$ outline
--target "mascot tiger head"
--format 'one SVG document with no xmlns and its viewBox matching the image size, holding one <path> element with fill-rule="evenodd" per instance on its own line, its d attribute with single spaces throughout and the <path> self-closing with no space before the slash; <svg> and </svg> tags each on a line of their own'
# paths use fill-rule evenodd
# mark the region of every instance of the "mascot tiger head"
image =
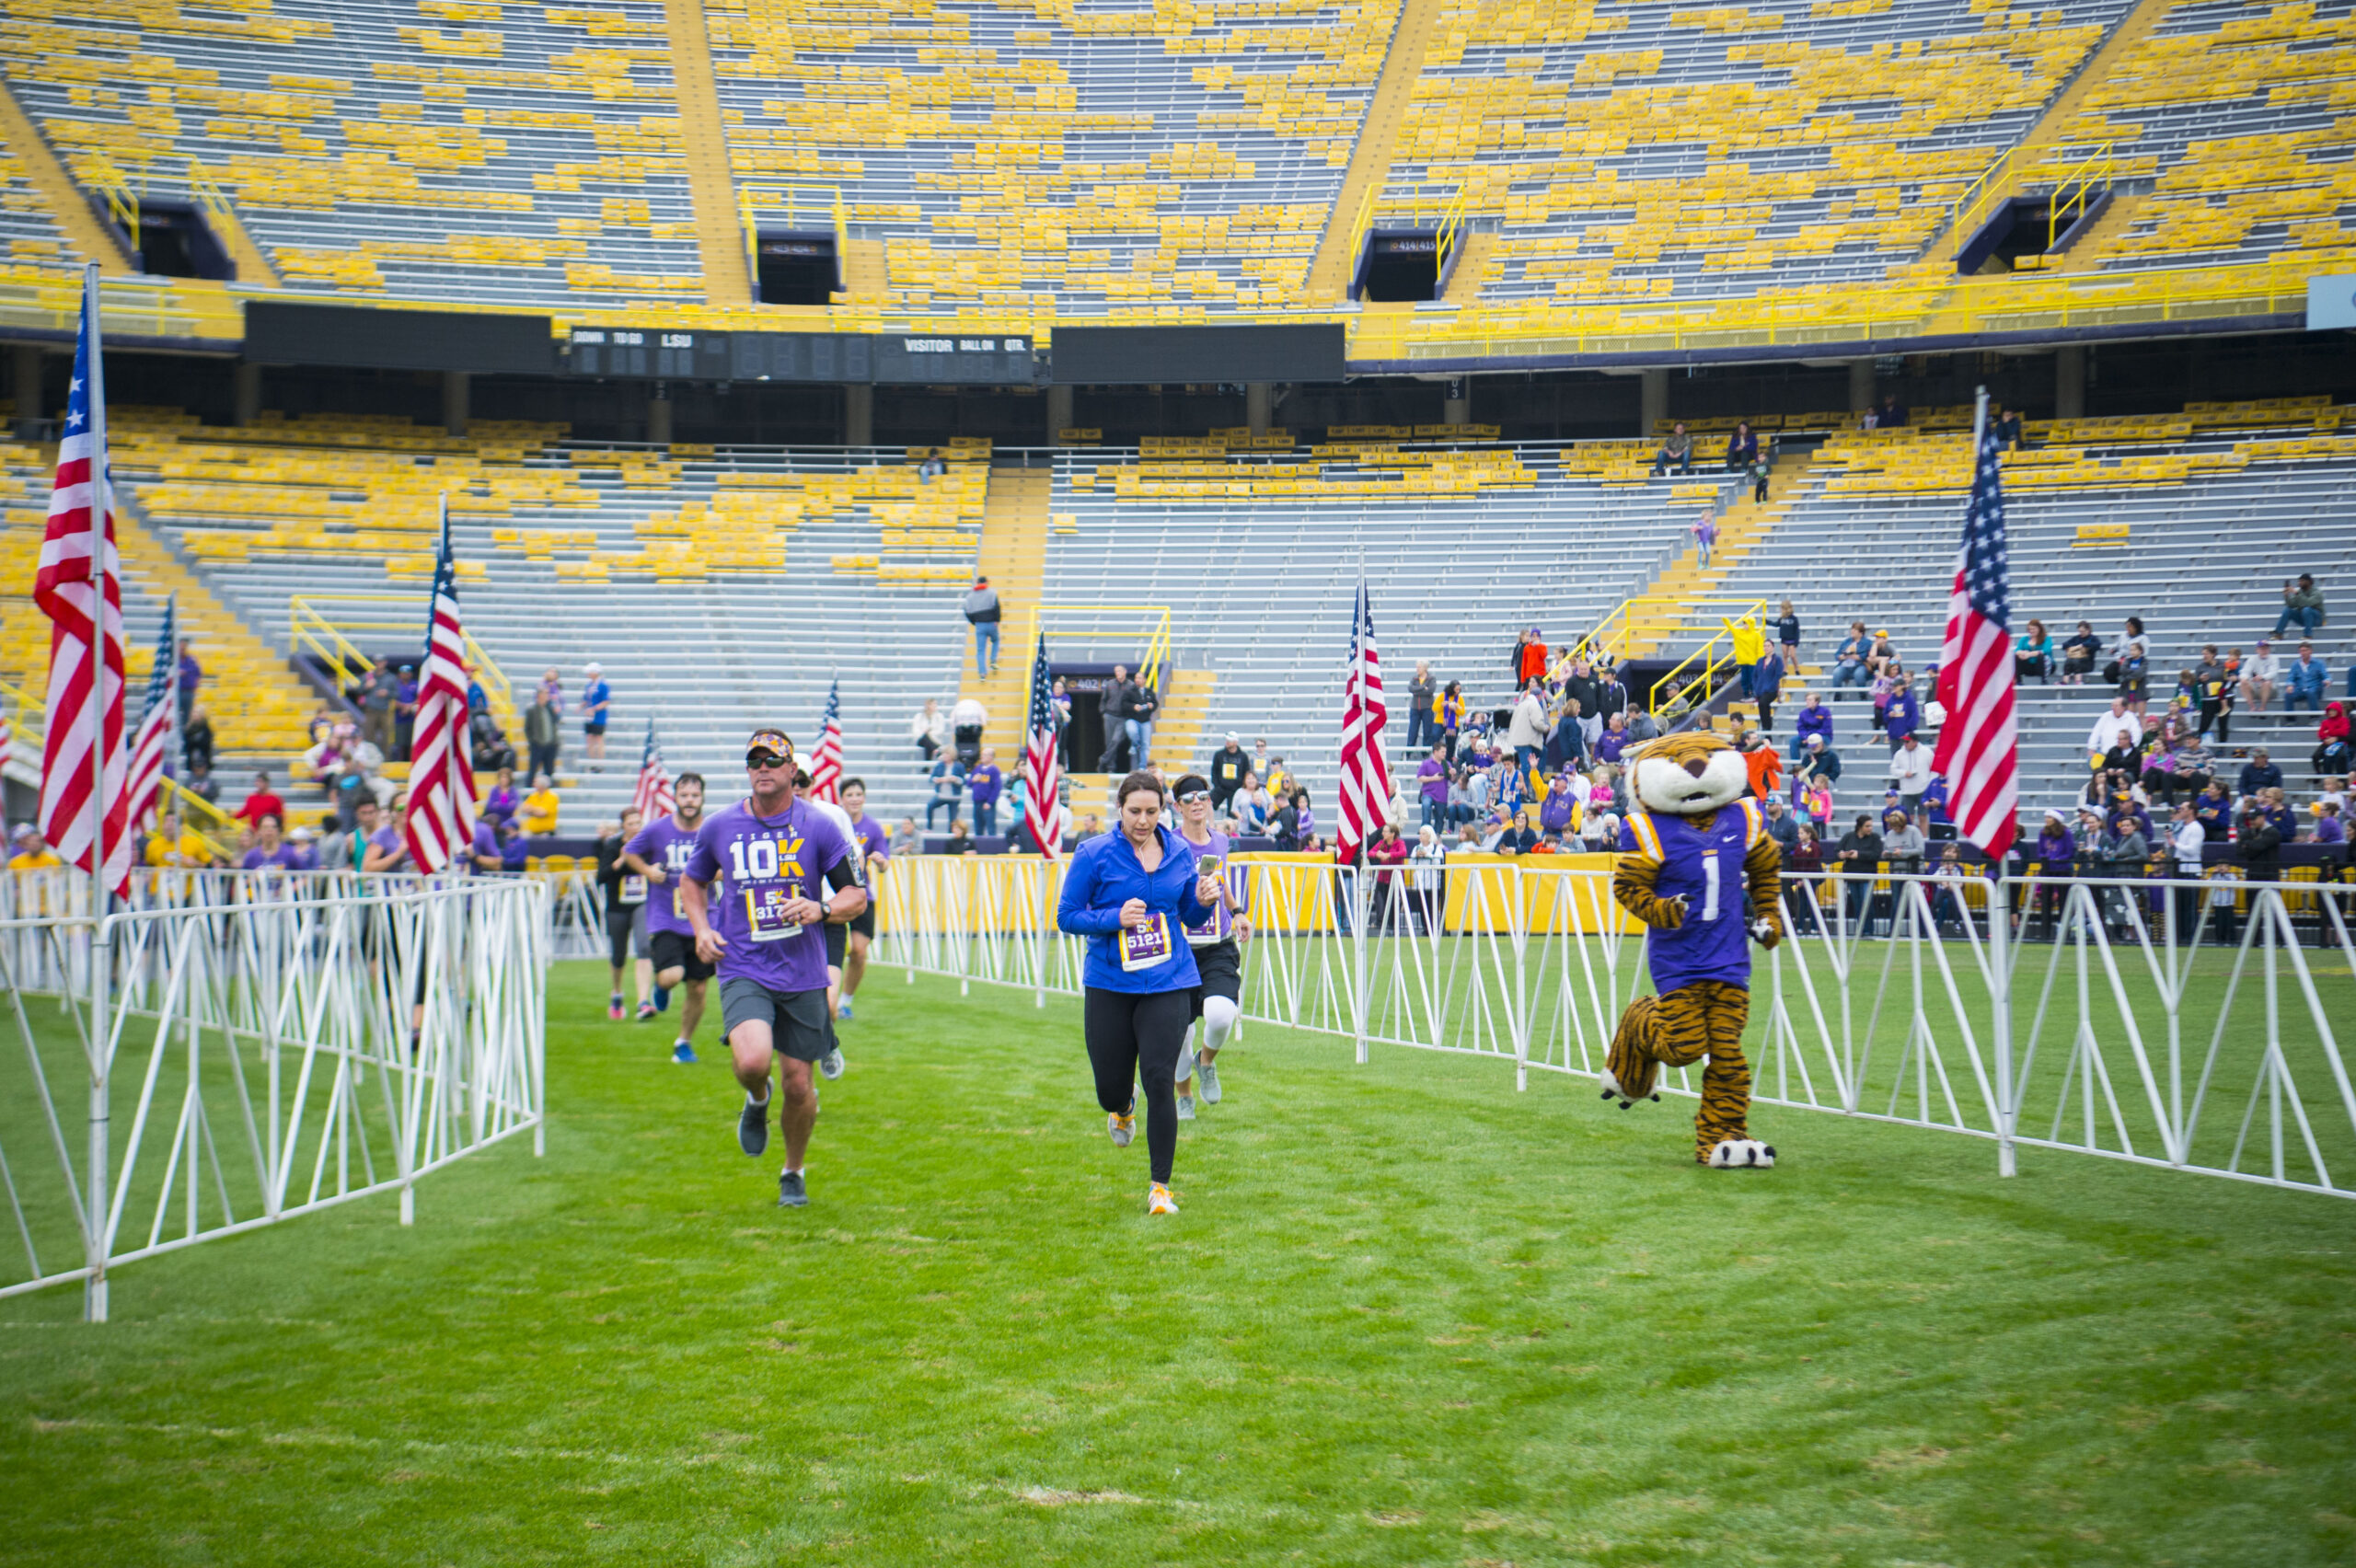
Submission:
<svg viewBox="0 0 2356 1568">
<path fill-rule="evenodd" d="M 1693 731 L 1669 734 L 1646 743 L 1633 752 L 1633 793 L 1646 810 L 1675 816 L 1702 816 L 1743 799 L 1749 786 L 1749 772 L 1742 755 L 1722 737 L 1710 732 Z"/>
</svg>

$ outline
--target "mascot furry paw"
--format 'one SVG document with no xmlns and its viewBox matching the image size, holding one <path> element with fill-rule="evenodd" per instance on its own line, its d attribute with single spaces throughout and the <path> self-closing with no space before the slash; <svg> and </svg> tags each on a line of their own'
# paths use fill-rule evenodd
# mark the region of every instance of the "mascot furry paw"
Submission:
<svg viewBox="0 0 2356 1568">
<path fill-rule="evenodd" d="M 1634 805 L 1623 824 L 1613 897 L 1648 928 L 1648 959 L 1657 995 L 1634 998 L 1622 1016 L 1607 1055 L 1602 1093 L 1625 1107 L 1639 1099 L 1655 1099 L 1660 1067 L 1707 1061 L 1695 1127 L 1695 1160 L 1713 1169 L 1772 1168 L 1774 1151 L 1747 1136 L 1751 1077 L 1739 1043 L 1748 1020 L 1751 940 L 1772 948 L 1781 940 L 1780 855 L 1757 801 L 1747 798 L 1748 773 L 1741 755 L 1714 733 L 1677 733 L 1648 743 L 1633 754 Z"/>
</svg>

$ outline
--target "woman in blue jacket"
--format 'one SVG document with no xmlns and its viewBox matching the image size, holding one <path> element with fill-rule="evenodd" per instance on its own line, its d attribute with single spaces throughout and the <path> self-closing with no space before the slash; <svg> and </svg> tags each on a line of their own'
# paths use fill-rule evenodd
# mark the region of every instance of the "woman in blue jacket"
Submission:
<svg viewBox="0 0 2356 1568">
<path fill-rule="evenodd" d="M 1067 869 L 1057 915 L 1060 930 L 1089 938 L 1084 971 L 1084 1032 L 1100 1105 L 1108 1113 L 1108 1131 L 1114 1147 L 1126 1147 L 1134 1136 L 1135 1081 L 1144 1084 L 1150 1171 L 1149 1214 L 1177 1213 L 1169 1187 L 1178 1128 L 1173 1079 L 1192 1019 L 1192 995 L 1200 976 L 1182 928 L 1209 921 L 1221 891 L 1218 878 L 1195 878 L 1194 859 L 1173 831 L 1161 824 L 1165 787 L 1150 774 L 1135 771 L 1123 779 L 1117 791 L 1120 830 L 1086 841 L 1073 853 Z"/>
</svg>

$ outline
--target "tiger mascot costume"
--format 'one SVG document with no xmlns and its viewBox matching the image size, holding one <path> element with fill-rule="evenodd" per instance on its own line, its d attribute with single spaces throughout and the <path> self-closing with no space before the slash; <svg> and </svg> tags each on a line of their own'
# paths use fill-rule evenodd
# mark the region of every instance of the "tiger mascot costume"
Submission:
<svg viewBox="0 0 2356 1568">
<path fill-rule="evenodd" d="M 1697 1161 L 1715 1168 L 1772 1167 L 1775 1150 L 1747 1136 L 1751 1075 L 1739 1043 L 1749 1017 L 1751 939 L 1771 949 L 1780 941 L 1779 847 L 1768 832 L 1760 801 L 1747 797 L 1749 775 L 1741 754 L 1713 733 L 1680 732 L 1661 737 L 1633 751 L 1632 808 L 1623 823 L 1612 892 L 1616 901 L 1647 926 L 1649 966 L 1657 995 L 1635 997 L 1623 1013 L 1608 1052 L 1602 1095 L 1626 1108 L 1638 1099 L 1654 1099 L 1661 1066 L 1685 1066 L 1708 1057 L 1695 1124 Z M 1739 857 L 1742 882 L 1735 883 L 1733 863 Z"/>
</svg>

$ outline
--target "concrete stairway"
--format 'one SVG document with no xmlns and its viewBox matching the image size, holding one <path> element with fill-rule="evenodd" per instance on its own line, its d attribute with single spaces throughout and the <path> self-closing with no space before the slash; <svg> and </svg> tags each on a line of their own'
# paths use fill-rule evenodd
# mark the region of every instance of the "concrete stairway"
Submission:
<svg viewBox="0 0 2356 1568">
<path fill-rule="evenodd" d="M 287 763 L 309 744 L 306 721 L 317 705 L 317 695 L 298 679 L 285 658 L 268 644 L 132 515 L 127 506 L 116 507 L 117 542 L 126 571 L 156 595 L 178 594 L 179 635 L 190 640 L 206 675 L 200 698 L 214 717 L 219 752 L 243 759 L 264 758 L 283 779 Z"/>
<path fill-rule="evenodd" d="M 137 270 L 112 230 L 99 220 L 82 188 L 71 178 L 34 122 L 4 83 L 0 82 L 0 133 L 43 200 L 44 204 L 79 261 L 97 260 L 104 275 L 129 275 Z"/>
<path fill-rule="evenodd" d="M 1647 597 L 1671 600 L 1678 604 L 1715 595 L 1752 548 L 1773 530 L 1802 493 L 1818 482 L 1814 449 L 1802 455 L 1779 455 L 1771 460 L 1770 500 L 1762 504 L 1753 500 L 1748 488 L 1720 519 L 1718 537 L 1708 568 L 1700 564 L 1698 547 L 1680 555 L 1650 587 Z M 1623 656 L 1648 658 L 1673 645 L 1687 645 L 1705 640 L 1719 628 L 1669 605 L 1631 617 L 1631 636 Z"/>
<path fill-rule="evenodd" d="M 975 674 L 968 633 L 959 696 L 979 699 L 989 715 L 983 744 L 999 748 L 1001 767 L 1019 750 L 1027 713 L 1034 646 L 1024 639 L 1043 594 L 1052 478 L 1049 469 L 1005 467 L 991 471 L 978 551 L 978 570 L 999 592 L 1003 613 L 999 658 L 994 674 L 987 680 Z"/>
<path fill-rule="evenodd" d="M 728 144 L 715 86 L 705 13 L 700 0 L 664 0 L 672 68 L 708 304 L 721 306 L 750 305 L 753 297 Z"/>
<path fill-rule="evenodd" d="M 1357 213 L 1369 190 L 1379 190 L 1390 168 L 1397 139 L 1427 48 L 1441 13 L 1440 0 L 1403 0 L 1392 40 L 1354 146 L 1350 160 L 1307 277 L 1305 292 L 1311 301 L 1329 302 L 1342 299 L 1358 259 L 1353 248 Z"/>
</svg>

